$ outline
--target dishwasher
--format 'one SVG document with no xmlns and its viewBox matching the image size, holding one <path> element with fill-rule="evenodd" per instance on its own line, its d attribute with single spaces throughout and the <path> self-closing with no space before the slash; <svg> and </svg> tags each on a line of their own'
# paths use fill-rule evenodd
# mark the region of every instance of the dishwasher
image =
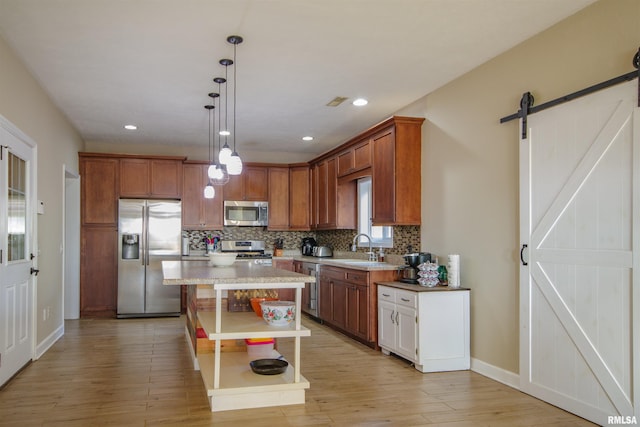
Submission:
<svg viewBox="0 0 640 427">
<path fill-rule="evenodd" d="M 305 283 L 305 288 L 303 294 L 301 310 L 306 313 L 316 318 L 318 318 L 319 311 L 317 306 L 319 301 L 318 296 L 319 283 L 317 283 L 320 264 L 308 262 L 302 262 L 301 266 L 302 270 L 301 273 L 307 275 L 315 277 L 317 282 L 310 283 Z"/>
</svg>

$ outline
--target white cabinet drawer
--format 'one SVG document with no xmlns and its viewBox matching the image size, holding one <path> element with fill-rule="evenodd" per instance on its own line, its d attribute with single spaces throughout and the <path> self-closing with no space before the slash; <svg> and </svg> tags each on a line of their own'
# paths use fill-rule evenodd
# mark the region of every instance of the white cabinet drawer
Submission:
<svg viewBox="0 0 640 427">
<path fill-rule="evenodd" d="M 383 286 L 378 286 L 378 300 L 381 301 L 387 301 L 391 303 L 395 302 L 396 289 Z"/>
<path fill-rule="evenodd" d="M 415 292 L 400 290 L 396 290 L 395 303 L 400 305 L 413 308 L 417 308 L 417 302 L 418 300 L 417 295 L 419 295 Z"/>
<path fill-rule="evenodd" d="M 417 292 L 407 291 L 384 286 L 378 286 L 378 301 L 385 301 L 412 308 L 417 308 L 418 302 L 418 296 Z"/>
</svg>

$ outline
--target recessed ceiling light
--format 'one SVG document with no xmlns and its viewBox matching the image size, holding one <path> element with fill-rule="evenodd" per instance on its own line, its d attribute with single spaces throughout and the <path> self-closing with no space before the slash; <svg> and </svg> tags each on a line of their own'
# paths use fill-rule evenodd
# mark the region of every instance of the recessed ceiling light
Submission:
<svg viewBox="0 0 640 427">
<path fill-rule="evenodd" d="M 302 140 L 307 141 L 312 141 L 314 138 L 311 136 L 304 136 L 302 139 Z"/>
<path fill-rule="evenodd" d="M 137 130 L 138 127 L 135 125 L 131 125 L 132 124 L 128 125 L 124 125 L 124 128 L 128 130 Z"/>
<path fill-rule="evenodd" d="M 363 106 L 368 104 L 368 102 L 366 99 L 362 98 L 356 98 L 352 103 L 353 105 L 358 106 Z"/>
</svg>

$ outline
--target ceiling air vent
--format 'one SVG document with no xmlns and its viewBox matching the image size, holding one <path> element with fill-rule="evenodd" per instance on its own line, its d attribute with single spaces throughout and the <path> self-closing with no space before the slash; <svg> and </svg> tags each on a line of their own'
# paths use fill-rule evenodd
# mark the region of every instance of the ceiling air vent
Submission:
<svg viewBox="0 0 640 427">
<path fill-rule="evenodd" d="M 338 96 L 333 99 L 327 104 L 325 105 L 332 107 L 336 107 L 338 106 L 346 100 L 349 98 L 347 97 L 342 97 Z"/>
</svg>

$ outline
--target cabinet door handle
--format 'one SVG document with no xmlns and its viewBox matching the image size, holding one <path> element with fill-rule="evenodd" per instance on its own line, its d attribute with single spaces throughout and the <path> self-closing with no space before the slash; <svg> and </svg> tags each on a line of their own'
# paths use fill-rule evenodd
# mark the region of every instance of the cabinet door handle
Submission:
<svg viewBox="0 0 640 427">
<path fill-rule="evenodd" d="M 409 302 L 410 300 L 411 299 L 402 298 L 401 296 L 401 300 L 405 302 Z"/>
<path fill-rule="evenodd" d="M 396 324 L 400 325 L 399 324 L 399 320 L 398 318 L 399 316 L 399 312 L 396 312 Z"/>
<path fill-rule="evenodd" d="M 392 323 L 396 323 L 394 321 L 394 315 L 395 311 L 392 311 L 390 316 Z"/>
<path fill-rule="evenodd" d="M 383 293 L 381 294 L 385 297 L 390 297 L 390 294 Z"/>
</svg>

